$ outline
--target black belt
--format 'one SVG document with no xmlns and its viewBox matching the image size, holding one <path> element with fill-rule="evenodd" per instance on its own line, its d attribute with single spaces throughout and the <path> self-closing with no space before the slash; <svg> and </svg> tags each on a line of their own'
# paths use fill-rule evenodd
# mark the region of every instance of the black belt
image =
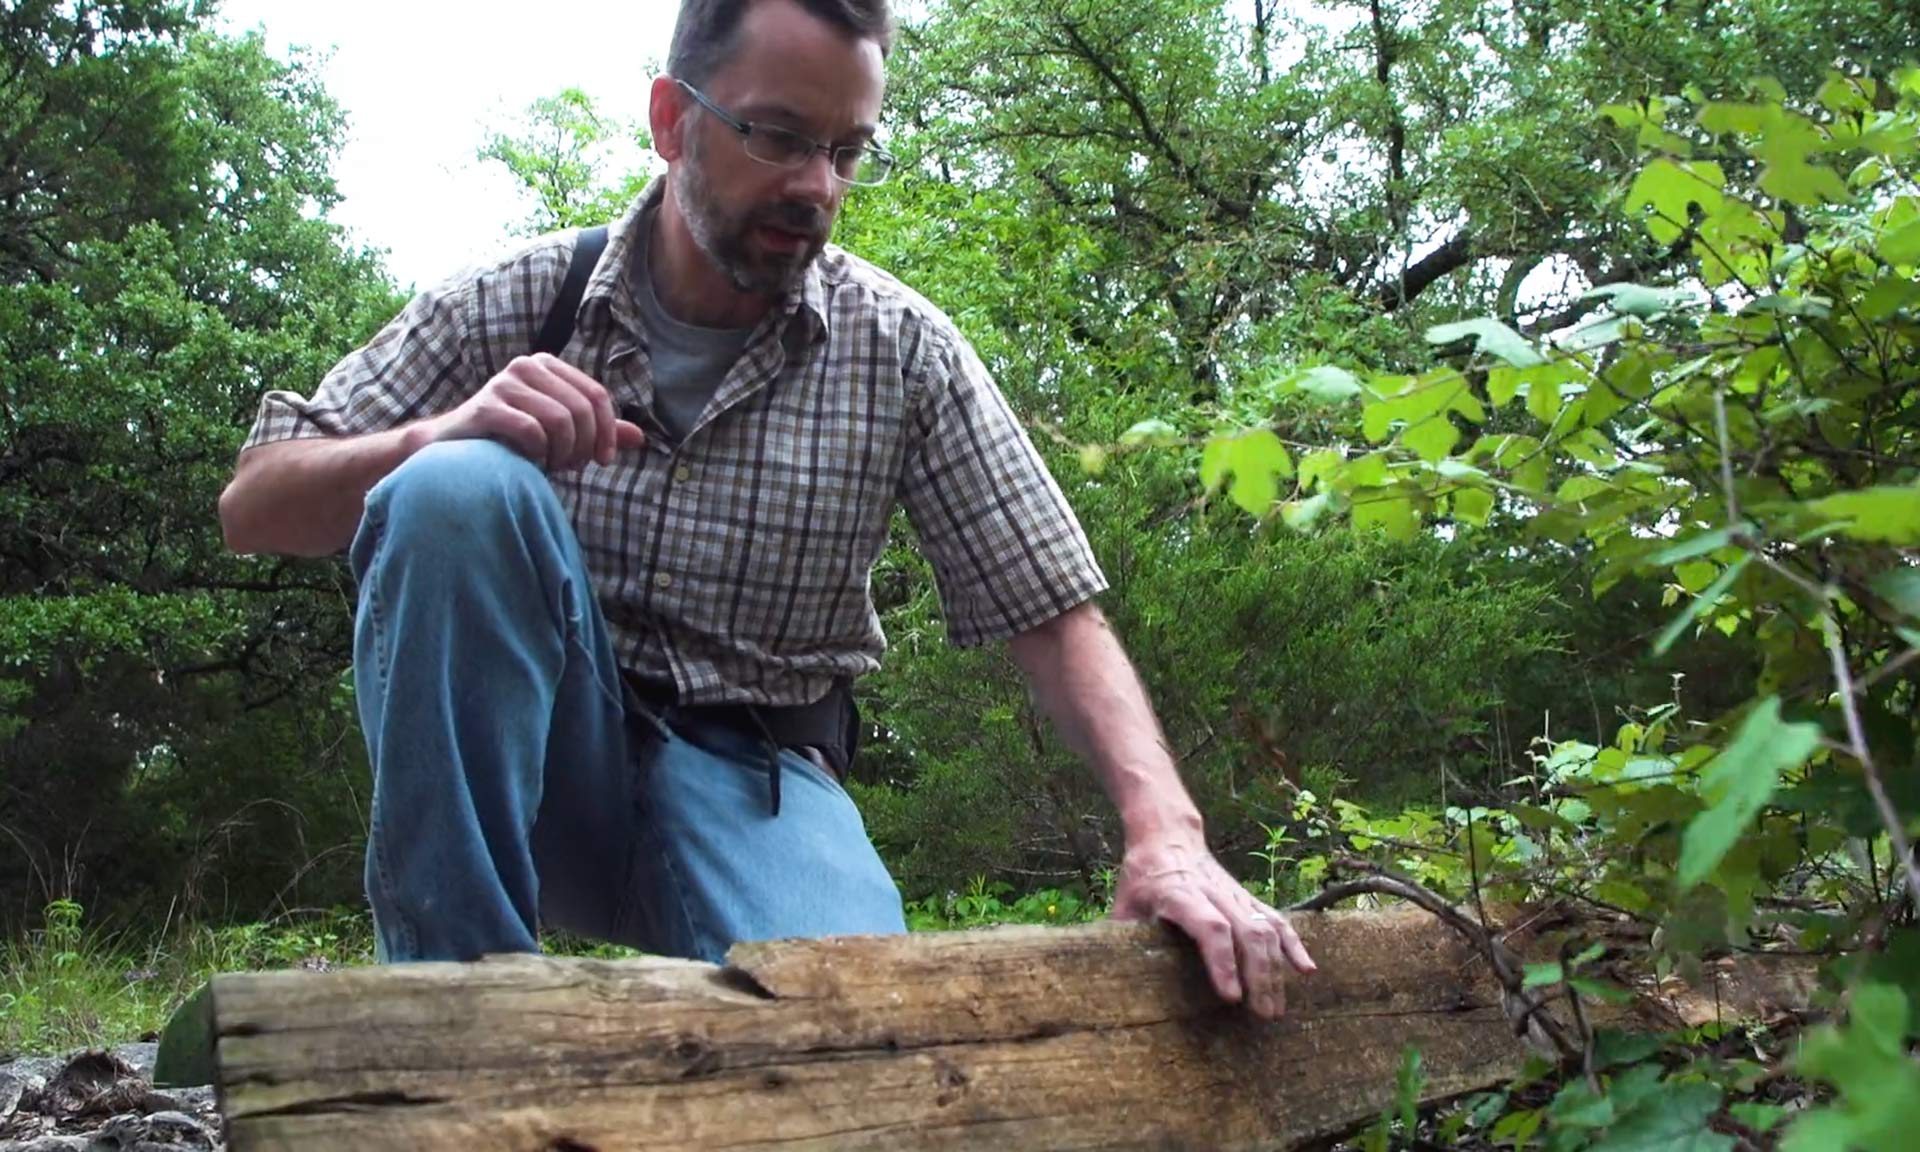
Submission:
<svg viewBox="0 0 1920 1152">
<path fill-rule="evenodd" d="M 771 808 L 776 817 L 780 809 L 780 750 L 817 748 L 834 775 L 844 782 L 858 744 L 859 718 L 849 680 L 839 679 L 821 699 L 809 704 L 793 706 L 759 705 L 743 703 L 683 704 L 674 685 L 646 679 L 626 669 L 622 675 L 633 701 L 672 727 L 676 717 L 694 723 L 724 726 L 760 739 L 768 757 Z"/>
</svg>

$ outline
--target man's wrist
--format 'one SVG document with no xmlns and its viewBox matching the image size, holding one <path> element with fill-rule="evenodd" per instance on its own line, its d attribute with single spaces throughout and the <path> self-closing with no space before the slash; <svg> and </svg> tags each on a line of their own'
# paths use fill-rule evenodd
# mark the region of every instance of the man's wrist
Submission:
<svg viewBox="0 0 1920 1152">
<path fill-rule="evenodd" d="M 1145 800 L 1120 812 L 1126 848 L 1130 851 L 1148 847 L 1187 845 L 1204 850 L 1206 842 L 1203 820 L 1198 811 L 1183 796 L 1177 800 Z"/>
</svg>

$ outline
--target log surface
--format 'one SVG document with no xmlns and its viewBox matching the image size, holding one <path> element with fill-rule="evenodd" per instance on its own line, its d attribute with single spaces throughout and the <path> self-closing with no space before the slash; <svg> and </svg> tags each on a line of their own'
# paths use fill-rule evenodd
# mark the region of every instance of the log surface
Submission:
<svg viewBox="0 0 1920 1152">
<path fill-rule="evenodd" d="M 1294 917 L 1321 971 L 1289 982 L 1286 1018 L 1264 1023 L 1214 997 L 1192 945 L 1167 927 L 1121 923 L 747 944 L 734 948 L 724 966 L 665 959 L 602 961 L 523 956 L 339 971 L 218 976 L 209 997 L 216 1081 L 234 1152 L 336 1148 L 522 1152 L 676 1148 L 739 1149 L 1277 1149 L 1353 1125 L 1387 1105 L 1404 1048 L 1422 1050 L 1429 1100 L 1510 1079 L 1527 1054 L 1506 1023 L 1488 966 L 1462 939 L 1423 911 L 1401 909 Z"/>
</svg>

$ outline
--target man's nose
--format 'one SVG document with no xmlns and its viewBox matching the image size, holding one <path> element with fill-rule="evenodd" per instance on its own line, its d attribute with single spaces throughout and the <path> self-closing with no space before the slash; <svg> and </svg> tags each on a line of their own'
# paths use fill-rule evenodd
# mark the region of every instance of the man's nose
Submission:
<svg viewBox="0 0 1920 1152">
<path fill-rule="evenodd" d="M 832 207 L 840 192 L 840 183 L 834 175 L 831 157 L 824 150 L 816 150 L 802 165 L 789 171 L 788 192 L 793 198 L 817 205 L 824 209 Z"/>
</svg>

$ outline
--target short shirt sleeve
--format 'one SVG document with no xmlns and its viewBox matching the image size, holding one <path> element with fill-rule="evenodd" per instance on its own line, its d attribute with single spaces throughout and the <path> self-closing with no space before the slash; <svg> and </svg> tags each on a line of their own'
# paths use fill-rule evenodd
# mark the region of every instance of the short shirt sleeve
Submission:
<svg viewBox="0 0 1920 1152">
<path fill-rule="evenodd" d="M 1080 524 L 1027 434 L 972 348 L 955 332 L 932 348 L 927 390 L 918 411 L 902 487 L 902 500 L 934 571 L 951 642 L 965 647 L 1006 639 L 1044 623 L 1093 598 L 1109 586 Z"/>
<path fill-rule="evenodd" d="M 310 398 L 288 390 L 269 390 L 263 397 L 243 449 L 277 441 L 326 436 L 354 436 L 384 431 L 456 406 L 481 386 L 469 366 L 467 310 L 471 284 L 453 283 L 417 294 L 401 313 L 367 343 L 346 356 L 328 372 Z"/>
</svg>

